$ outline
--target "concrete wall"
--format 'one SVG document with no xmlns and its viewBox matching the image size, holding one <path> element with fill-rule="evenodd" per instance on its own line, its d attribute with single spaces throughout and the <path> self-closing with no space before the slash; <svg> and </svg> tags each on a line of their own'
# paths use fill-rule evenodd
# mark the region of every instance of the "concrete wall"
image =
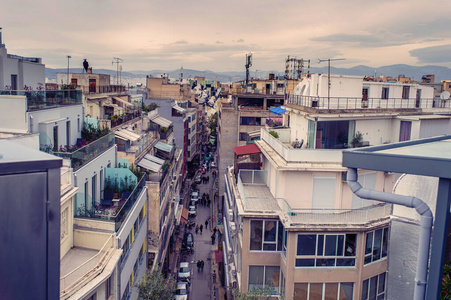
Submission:
<svg viewBox="0 0 451 300">
<path fill-rule="evenodd" d="M 303 148 L 307 147 L 308 135 L 308 120 L 306 117 L 299 114 L 291 113 L 290 116 L 290 123 L 289 125 L 291 129 L 291 138 L 290 136 L 291 141 L 295 141 L 297 138 L 300 142 L 303 138 L 304 142 Z"/>
<path fill-rule="evenodd" d="M 58 125 L 58 148 L 66 145 L 66 126 L 67 122 L 70 122 L 70 135 L 69 139 L 70 145 L 75 145 L 77 141 L 77 138 L 81 138 L 81 131 L 83 127 L 83 105 L 74 105 L 72 106 L 67 106 L 49 109 L 40 110 L 29 112 L 28 115 L 30 120 L 29 128 L 30 132 L 41 132 L 46 134 L 53 146 L 53 128 Z"/>
<path fill-rule="evenodd" d="M 116 152 L 117 146 L 114 146 L 104 152 L 88 163 L 84 165 L 74 173 L 75 182 L 75 186 L 79 187 L 79 193 L 83 194 L 87 193 L 92 198 L 96 200 L 96 203 L 100 203 L 101 195 L 100 172 L 103 168 L 104 172 L 110 162 L 112 167 L 116 167 Z M 96 194 L 93 198 L 92 191 L 92 177 L 96 175 Z M 88 191 L 85 191 L 85 182 L 88 182 Z"/>
<path fill-rule="evenodd" d="M 368 141 L 371 146 L 375 145 L 379 145 L 384 143 L 391 142 L 393 137 L 392 118 L 390 117 L 388 118 L 366 119 L 365 120 L 361 119 L 356 120 L 356 127 L 355 131 L 363 134 L 363 141 Z"/>
<path fill-rule="evenodd" d="M 419 138 L 423 138 L 436 136 L 446 134 L 450 134 L 451 132 L 451 123 L 450 119 L 435 119 L 427 120 L 429 119 L 425 119 L 421 121 L 419 133 Z"/>
<path fill-rule="evenodd" d="M 1 111 L 5 112 L 0 119 L 0 130 L 10 132 L 22 132 L 24 133 L 28 131 L 28 121 L 26 112 L 27 110 L 27 101 L 25 96 L 0 95 L 0 107 Z"/>
<path fill-rule="evenodd" d="M 73 210 L 73 204 L 72 197 L 67 201 L 61 204 L 61 216 L 63 216 L 63 213 L 66 219 L 65 221 L 66 233 L 67 233 L 60 241 L 60 258 L 61 260 L 64 256 L 74 245 L 73 215 L 74 215 Z M 63 227 L 63 223 L 62 221 L 62 225 Z"/>
<path fill-rule="evenodd" d="M 191 99 L 190 88 L 188 84 L 179 85 L 181 84 L 169 84 L 166 78 L 157 78 L 147 77 L 146 83 L 149 91 L 148 96 L 150 98 L 171 99 L 180 100 Z"/>
</svg>

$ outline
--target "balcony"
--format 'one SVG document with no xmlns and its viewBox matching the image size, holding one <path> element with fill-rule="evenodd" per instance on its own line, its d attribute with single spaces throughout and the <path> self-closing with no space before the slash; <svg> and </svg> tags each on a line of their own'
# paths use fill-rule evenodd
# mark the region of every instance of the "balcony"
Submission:
<svg viewBox="0 0 451 300">
<path fill-rule="evenodd" d="M 316 110 L 339 110 L 343 109 L 350 110 L 361 109 L 359 110 L 378 109 L 386 110 L 391 109 L 416 109 L 420 108 L 422 109 L 435 107 L 435 100 L 431 98 L 423 98 L 419 99 L 413 98 L 404 99 L 398 98 L 390 98 L 386 99 L 378 98 L 372 98 L 362 99 L 362 97 L 357 98 L 349 97 L 322 97 L 310 96 L 294 95 L 290 94 L 288 100 L 288 104 L 294 105 L 302 107 L 312 108 Z M 446 107 L 451 107 L 450 103 L 446 103 Z"/>
<path fill-rule="evenodd" d="M 298 163 L 311 163 L 315 162 L 328 163 L 341 163 L 342 157 L 342 151 L 339 149 L 303 149 L 297 148 L 301 143 L 297 141 L 291 141 L 291 128 L 271 129 L 273 131 L 277 132 L 280 138 L 276 138 L 269 133 L 268 129 L 262 127 L 261 132 L 261 140 L 265 141 L 269 146 L 287 162 Z"/>
<path fill-rule="evenodd" d="M 65 255 L 61 261 L 60 270 L 61 277 L 60 278 L 60 299 L 67 299 L 90 282 L 103 271 L 105 267 L 109 262 L 113 255 L 115 250 L 115 239 L 113 234 L 106 241 L 100 249 L 89 249 L 82 247 L 74 247 Z"/>
<path fill-rule="evenodd" d="M 75 151 L 71 152 L 53 152 L 54 155 L 64 158 L 69 158 L 71 162 L 71 166 L 75 171 L 114 145 L 115 145 L 115 136 L 114 132 L 110 132 L 110 133 Z"/>
<path fill-rule="evenodd" d="M 238 193 L 245 214 L 257 215 L 258 214 L 271 214 L 278 215 L 284 221 L 284 226 L 289 227 L 316 227 L 320 226 L 337 227 L 349 226 L 354 227 L 364 227 L 371 223 L 387 221 L 392 213 L 392 205 L 386 204 L 374 205 L 357 209 L 306 209 L 292 208 L 285 199 L 273 197 L 267 185 L 267 171 L 257 170 L 240 170 L 235 186 L 234 182 L 233 168 L 228 168 L 228 183 L 232 182 L 231 190 L 236 189 Z"/>
<path fill-rule="evenodd" d="M 30 91 L 8 90 L 0 90 L 0 95 L 14 95 L 25 96 L 27 100 L 27 112 L 45 109 L 54 108 L 71 105 L 82 105 L 82 90 L 52 90 Z"/>
<path fill-rule="evenodd" d="M 135 203 L 139 200 L 146 185 L 146 179 L 144 175 L 135 186 L 132 192 L 126 192 L 122 193 L 122 197 L 119 199 L 113 199 L 113 205 L 102 205 L 98 203 L 95 203 L 89 195 L 80 193 L 76 194 L 75 201 L 75 209 L 74 216 L 80 218 L 86 218 L 102 220 L 110 222 L 114 222 L 114 228 L 117 233 L 126 219 L 129 213 L 132 209 Z"/>
</svg>

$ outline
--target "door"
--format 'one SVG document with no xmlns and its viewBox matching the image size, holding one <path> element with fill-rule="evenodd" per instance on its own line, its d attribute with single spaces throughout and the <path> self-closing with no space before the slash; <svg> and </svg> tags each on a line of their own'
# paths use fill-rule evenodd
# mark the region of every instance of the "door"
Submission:
<svg viewBox="0 0 451 300">
<path fill-rule="evenodd" d="M 16 74 L 12 74 L 11 77 L 11 90 L 17 90 L 17 76 Z"/>
<path fill-rule="evenodd" d="M 416 96 L 416 103 L 415 107 L 418 108 L 420 107 L 421 94 L 422 90 L 421 89 L 417 89 Z"/>
<path fill-rule="evenodd" d="M 53 145 L 54 151 L 58 151 L 58 126 L 54 126 L 56 127 L 53 127 Z"/>
<path fill-rule="evenodd" d="M 368 87 L 364 87 L 362 90 L 362 102 L 361 107 L 363 108 L 367 108 L 368 106 L 368 99 L 369 89 Z"/>
<path fill-rule="evenodd" d="M 411 122 L 409 121 L 401 121 L 400 128 L 400 134 L 399 141 L 406 141 L 410 140 L 411 136 Z"/>
<path fill-rule="evenodd" d="M 96 79 L 89 79 L 89 93 L 96 93 Z"/>
<path fill-rule="evenodd" d="M 70 121 L 67 121 L 66 124 L 66 144 L 68 148 L 70 145 Z"/>
</svg>

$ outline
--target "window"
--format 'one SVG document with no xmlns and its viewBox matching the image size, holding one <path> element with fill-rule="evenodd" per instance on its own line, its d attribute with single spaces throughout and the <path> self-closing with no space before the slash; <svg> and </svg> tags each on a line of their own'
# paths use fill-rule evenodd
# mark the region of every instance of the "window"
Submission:
<svg viewBox="0 0 451 300">
<path fill-rule="evenodd" d="M 283 237 L 284 228 L 280 221 L 264 220 L 251 220 L 250 250 L 257 251 L 282 251 Z"/>
<path fill-rule="evenodd" d="M 136 236 L 137 233 L 139 228 L 139 224 L 140 220 L 139 219 L 141 218 L 137 217 L 139 218 L 135 221 L 134 226 L 134 232 Z"/>
<path fill-rule="evenodd" d="M 382 89 L 382 93 L 381 98 L 384 99 L 389 99 L 389 88 L 387 87 L 383 87 Z"/>
<path fill-rule="evenodd" d="M 346 283 L 295 283 L 294 288 L 295 300 L 324 299 L 330 300 L 334 299 L 341 300 L 352 300 L 354 291 L 353 292 L 354 282 L 348 282 Z"/>
<path fill-rule="evenodd" d="M 95 292 L 94 294 L 87 298 L 87 300 L 97 300 L 97 297 Z"/>
<path fill-rule="evenodd" d="M 269 287 L 270 289 L 270 294 L 275 295 L 279 294 L 280 288 L 280 266 L 249 266 L 249 279 L 248 290 L 251 291 L 257 289 L 263 289 Z"/>
<path fill-rule="evenodd" d="M 66 145 L 69 146 L 70 146 L 70 121 L 67 121 L 66 124 Z"/>
<path fill-rule="evenodd" d="M 96 183 L 97 175 L 94 175 L 92 178 L 92 201 L 93 205 L 95 203 L 97 198 L 96 197 Z"/>
<path fill-rule="evenodd" d="M 387 256 L 388 237 L 388 227 L 369 232 L 366 235 L 365 258 L 364 264 L 367 264 L 382 259 Z"/>
<path fill-rule="evenodd" d="M 58 151 L 58 126 L 54 126 L 56 127 L 53 127 L 53 147 L 55 152 Z"/>
<path fill-rule="evenodd" d="M 363 300 L 370 299 L 381 299 L 381 300 L 385 299 L 386 281 L 386 274 L 385 272 L 383 273 L 375 276 L 364 281 L 363 280 L 362 289 L 362 295 L 361 299 Z"/>
<path fill-rule="evenodd" d="M 409 99 L 410 90 L 410 86 L 403 86 L 402 95 L 402 99 Z"/>
<path fill-rule="evenodd" d="M 261 125 L 261 118 L 259 117 L 241 117 L 240 124 L 241 125 Z"/>
<path fill-rule="evenodd" d="M 78 116 L 77 121 L 77 131 L 80 132 L 80 119 Z"/>
<path fill-rule="evenodd" d="M 240 132 L 239 135 L 239 140 L 242 141 L 246 141 L 247 139 L 247 133 L 243 132 Z"/>
<path fill-rule="evenodd" d="M 111 293 L 112 283 L 113 279 L 111 275 L 107 280 L 106 282 L 105 293 L 106 299 L 107 299 L 111 296 L 112 292 Z"/>
<path fill-rule="evenodd" d="M 61 214 L 61 223 L 60 228 L 61 226 L 60 233 L 60 240 L 61 240 L 68 235 L 68 208 L 66 208 Z"/>
<path fill-rule="evenodd" d="M 128 236 L 126 240 L 124 242 L 122 246 L 123 252 L 121 256 L 121 263 L 124 263 L 125 259 L 128 254 L 128 253 L 130 246 L 130 236 Z"/>
<path fill-rule="evenodd" d="M 359 174 L 358 178 L 358 182 L 363 186 L 361 187 L 367 188 L 373 190 L 375 189 L 376 176 L 376 172 L 369 172 L 367 173 Z M 356 209 L 364 207 L 373 205 L 373 201 L 371 200 L 363 199 L 357 196 L 353 193 L 352 196 L 352 209 Z"/>
<path fill-rule="evenodd" d="M 356 252 L 356 234 L 316 234 L 312 235 L 298 235 L 296 259 L 296 267 L 348 267 L 355 266 Z"/>
</svg>

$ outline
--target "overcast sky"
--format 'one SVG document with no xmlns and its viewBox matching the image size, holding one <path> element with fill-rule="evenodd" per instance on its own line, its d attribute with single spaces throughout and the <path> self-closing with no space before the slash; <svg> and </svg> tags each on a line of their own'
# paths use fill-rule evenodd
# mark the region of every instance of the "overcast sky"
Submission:
<svg viewBox="0 0 451 300">
<path fill-rule="evenodd" d="M 132 0 L 128 1 L 106 0 L 43 0 L 3 1 L 0 13 L 0 25 L 3 29 L 3 41 L 9 53 L 24 56 L 41 57 L 48 68 L 67 67 L 67 55 L 71 55 L 70 67 L 82 67 L 82 62 L 85 57 L 94 69 L 98 68 L 116 69 L 112 64 L 113 56 L 123 59 L 123 71 L 186 68 L 201 70 L 226 71 L 240 71 L 244 69 L 245 53 L 252 52 L 254 57 L 252 70 L 284 70 L 284 60 L 288 55 L 311 60 L 316 67 L 318 58 L 347 58 L 332 64 L 338 67 L 351 67 L 361 64 L 376 67 L 393 64 L 427 65 L 433 64 L 451 67 L 451 3 L 447 0 L 440 1 L 398 0 L 349 0 L 345 1 L 327 0 L 306 1 L 300 0 L 269 1 L 265 0 L 195 0 L 191 1 L 175 0 Z"/>
</svg>

